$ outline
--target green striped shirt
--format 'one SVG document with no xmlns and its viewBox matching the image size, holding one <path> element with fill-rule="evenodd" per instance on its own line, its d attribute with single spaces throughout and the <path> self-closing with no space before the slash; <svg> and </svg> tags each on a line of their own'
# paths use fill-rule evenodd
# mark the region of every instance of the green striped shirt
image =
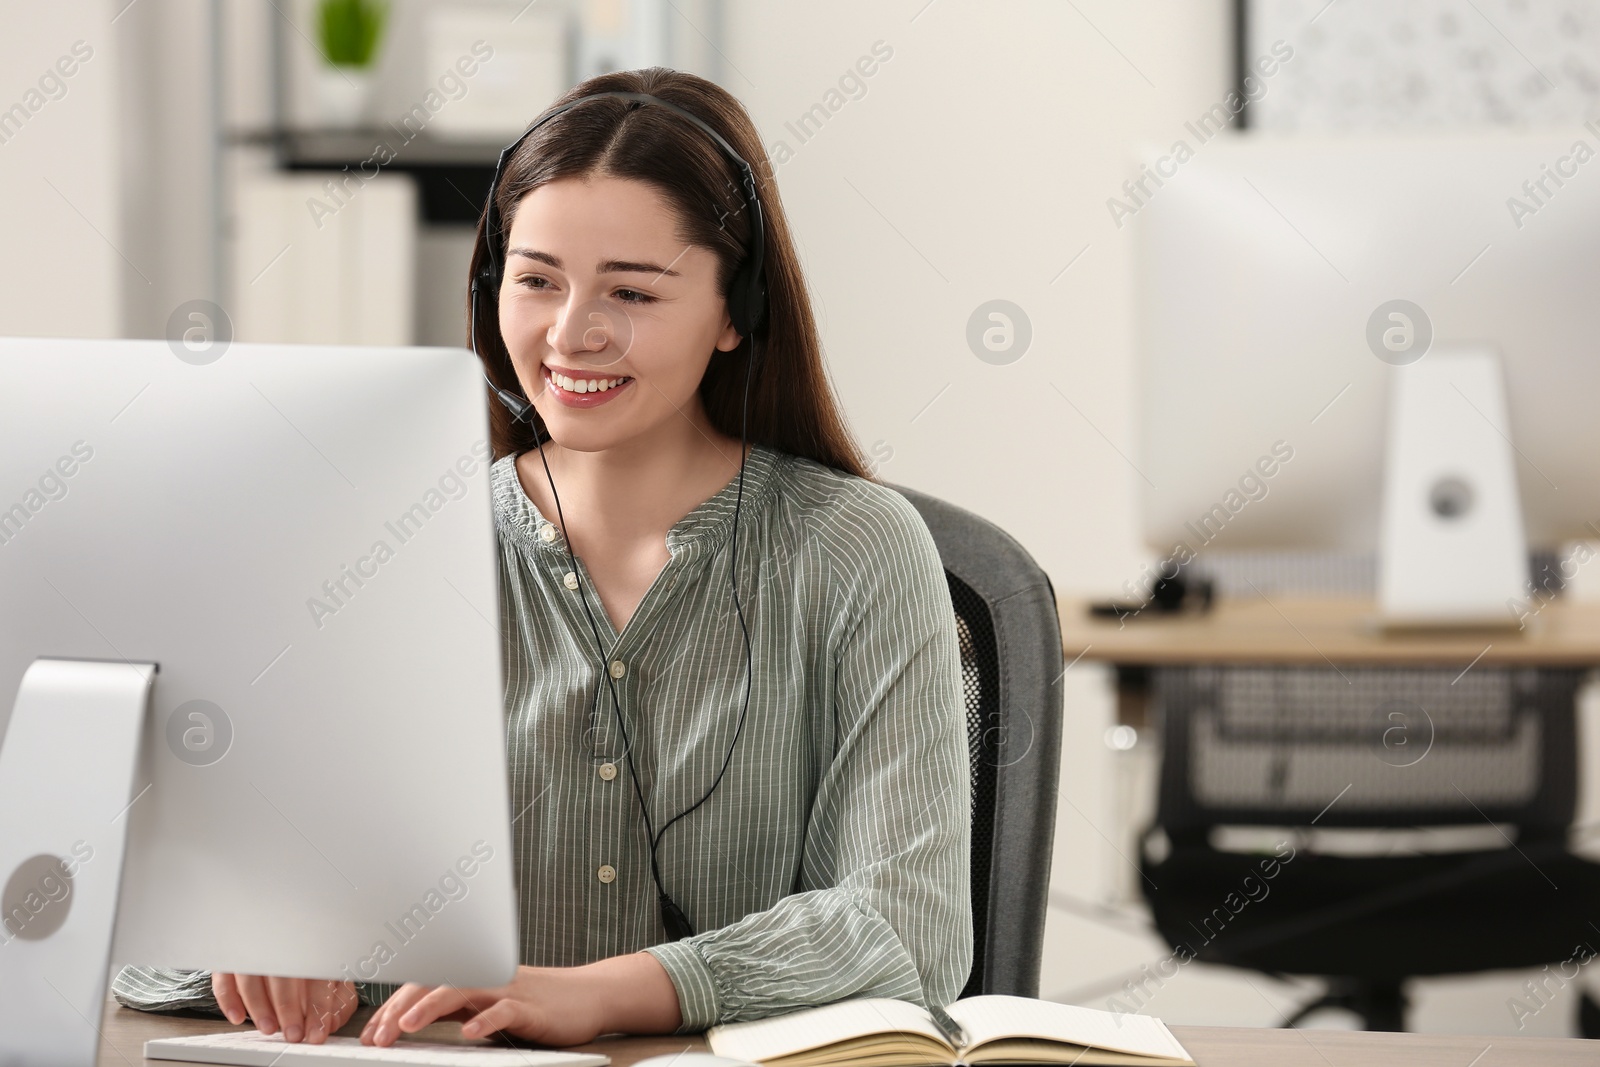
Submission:
<svg viewBox="0 0 1600 1067">
<path fill-rule="evenodd" d="M 739 589 L 754 661 L 749 711 L 725 775 L 710 799 L 664 832 L 658 850 L 662 882 L 698 933 L 681 941 L 666 940 L 650 870 L 648 839 L 626 763 L 631 759 L 656 830 L 705 795 L 733 742 L 744 692 L 744 643 L 728 580 L 737 477 L 671 527 L 665 539 L 671 557 L 619 635 L 611 626 L 582 565 L 572 576 L 563 537 L 526 496 L 511 455 L 494 462 L 490 475 L 498 536 L 514 869 L 520 900 L 521 962 L 533 966 L 573 966 L 645 949 L 661 962 L 678 991 L 683 1033 L 853 997 L 879 996 L 945 1006 L 958 996 L 972 967 L 972 924 L 969 893 L 970 783 L 957 638 L 949 592 L 931 535 L 910 502 L 886 487 L 759 445 L 748 456 L 738 528 Z M 129 1008 L 217 1010 L 206 972 L 128 966 L 113 979 L 113 995 Z M 579 577 L 606 649 L 599 657 L 573 578 Z M 380 1003 L 398 986 L 376 983 L 359 987 L 363 1002 Z M 625 745 L 602 673 L 611 673 L 629 738 Z"/>
</svg>

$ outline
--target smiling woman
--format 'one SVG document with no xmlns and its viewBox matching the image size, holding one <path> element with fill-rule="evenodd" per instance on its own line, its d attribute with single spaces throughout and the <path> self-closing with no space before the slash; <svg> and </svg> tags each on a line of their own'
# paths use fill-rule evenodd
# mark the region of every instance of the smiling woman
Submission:
<svg viewBox="0 0 1600 1067">
<path fill-rule="evenodd" d="M 124 970 L 113 988 L 124 1005 L 205 1008 L 315 1042 L 349 1019 L 357 997 L 377 1005 L 361 1040 L 384 1046 L 438 1018 L 460 1019 L 467 1037 L 503 1032 L 557 1046 L 607 1033 L 681 1033 L 855 997 L 900 997 L 926 1007 L 953 1001 L 971 972 L 970 789 L 962 683 L 949 589 L 931 534 L 907 499 L 868 477 L 827 382 L 809 300 L 769 165 L 747 113 L 724 89 L 690 74 L 657 68 L 604 75 L 571 89 L 506 158 L 473 258 L 472 342 L 491 380 L 492 488 L 499 549 L 508 757 L 522 962 L 510 984 L 486 990 Z M 763 316 L 746 303 L 765 281 Z"/>
</svg>

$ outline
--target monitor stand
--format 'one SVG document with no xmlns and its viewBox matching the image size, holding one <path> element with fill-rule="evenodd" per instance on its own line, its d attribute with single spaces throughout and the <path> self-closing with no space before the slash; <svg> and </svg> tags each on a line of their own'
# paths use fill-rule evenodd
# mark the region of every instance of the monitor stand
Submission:
<svg viewBox="0 0 1600 1067">
<path fill-rule="evenodd" d="M 95 1067 L 103 1016 L 132 796 L 156 664 L 40 657 L 25 670 L 0 750 L 0 951 L 0 1067 Z"/>
<path fill-rule="evenodd" d="M 1528 558 L 1499 358 L 1483 346 L 1449 348 L 1437 346 L 1418 362 L 1395 368 L 1389 411 L 1379 553 L 1379 623 L 1386 629 L 1519 629 L 1517 603 L 1527 595 Z"/>
</svg>

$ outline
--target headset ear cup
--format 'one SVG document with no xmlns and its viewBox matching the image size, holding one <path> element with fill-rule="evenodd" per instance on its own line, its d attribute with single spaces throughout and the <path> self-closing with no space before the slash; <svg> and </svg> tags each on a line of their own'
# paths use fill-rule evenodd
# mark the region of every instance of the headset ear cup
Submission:
<svg viewBox="0 0 1600 1067">
<path fill-rule="evenodd" d="M 730 322 L 741 337 L 748 338 L 754 329 L 751 301 L 751 288 L 746 263 L 741 263 L 730 282 L 727 297 L 727 305 Z"/>
<path fill-rule="evenodd" d="M 744 337 L 749 337 L 764 324 L 766 317 L 766 292 L 764 280 L 760 274 L 750 277 L 748 260 L 737 272 L 731 283 L 728 302 L 730 318 L 737 331 Z"/>
<path fill-rule="evenodd" d="M 753 284 L 754 300 L 754 306 L 752 310 L 752 329 L 758 329 L 766 324 L 767 316 L 767 291 L 764 278 L 758 275 Z"/>
</svg>

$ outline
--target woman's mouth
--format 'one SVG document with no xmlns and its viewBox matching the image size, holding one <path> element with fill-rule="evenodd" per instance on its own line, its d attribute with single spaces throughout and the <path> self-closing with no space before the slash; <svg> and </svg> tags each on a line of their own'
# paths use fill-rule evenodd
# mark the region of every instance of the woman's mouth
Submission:
<svg viewBox="0 0 1600 1067">
<path fill-rule="evenodd" d="M 541 369 L 552 394 L 564 405 L 583 408 L 594 407 L 609 401 L 631 384 L 634 378 L 624 375 L 605 376 L 589 372 L 573 372 L 559 371 L 546 365 Z"/>
</svg>

